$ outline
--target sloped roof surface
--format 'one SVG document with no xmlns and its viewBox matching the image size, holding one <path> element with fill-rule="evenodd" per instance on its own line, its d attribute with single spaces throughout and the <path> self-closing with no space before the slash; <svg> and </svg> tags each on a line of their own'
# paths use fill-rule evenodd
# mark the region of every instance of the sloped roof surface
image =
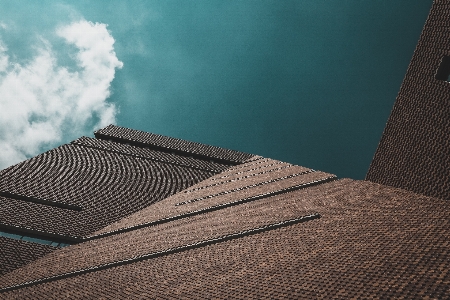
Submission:
<svg viewBox="0 0 450 300">
<path fill-rule="evenodd" d="M 97 239 L 60 250 L 40 260 L 38 265 L 29 264 L 27 274 L 33 276 L 26 279 L 28 281 L 50 277 L 91 267 L 115 262 L 167 249 L 200 242 L 214 238 L 265 226 L 312 214 L 312 209 L 317 206 L 316 199 L 300 201 L 296 199 L 296 192 L 309 187 L 311 183 L 319 184 L 324 180 L 335 179 L 334 175 L 321 172 L 268 159 L 261 159 L 235 167 L 178 194 L 180 198 L 170 197 L 159 204 L 155 204 L 146 209 L 119 222 L 113 228 L 124 228 L 123 224 L 127 224 L 127 232 L 112 231 L 110 237 Z M 175 206 L 188 193 L 198 196 L 209 196 L 198 201 L 184 205 Z M 75 258 L 73 266 L 65 260 Z M 290 194 L 285 188 L 296 187 Z M 86 253 L 96 253 L 92 257 Z M 146 226 L 133 227 L 142 224 Z M 280 193 L 271 193 L 273 190 Z"/>
<path fill-rule="evenodd" d="M 106 140 L 82 137 L 69 144 L 61 146 L 4 170 L 0 171 L 0 229 L 21 235 L 25 234 L 37 238 L 54 240 L 56 245 L 79 242 L 89 235 L 102 228 L 201 181 L 230 167 L 233 163 L 205 155 L 194 157 L 188 153 L 169 148 L 173 144 L 197 145 L 194 143 L 170 138 L 170 143 L 163 149 L 152 149 L 143 144 L 136 144 L 131 140 L 127 140 L 123 137 L 115 142 Z M 18 245 L 14 255 L 16 263 L 12 263 L 10 252 L 6 244 L 0 250 L 0 260 L 9 262 L 0 265 L 0 273 L 4 273 L 40 256 L 37 246 L 10 241 L 10 244 Z M 258 159 L 258 156 L 230 150 L 223 150 L 229 155 L 247 160 Z M 143 135 L 139 131 L 127 132 L 127 138 L 133 138 L 134 133 L 137 138 Z M 148 143 L 159 135 L 145 136 Z M 57 248 L 49 247 L 45 253 Z M 29 255 L 33 251 L 37 255 Z"/>
<path fill-rule="evenodd" d="M 0 272 L 0 276 L 8 272 L 24 265 L 57 249 L 53 246 L 26 242 L 27 241 L 18 240 L 2 237 L 0 237 L 0 263 L 1 267 Z"/>
<path fill-rule="evenodd" d="M 194 158 L 194 167 L 184 164 L 171 163 L 144 157 L 137 157 L 90 147 L 86 147 L 76 143 L 61 146 L 1 172 L 0 181 L 0 191 L 23 196 L 31 196 L 50 202 L 68 204 L 82 208 L 81 211 L 4 197 L 0 197 L 3 207 L 8 207 L 0 217 L 1 224 L 21 227 L 63 236 L 82 237 L 143 208 L 167 197 L 215 174 L 212 170 L 198 168 L 198 163 Z M 123 201 L 130 198 L 134 201 Z M 211 165 L 211 169 L 219 170 Z"/>
<path fill-rule="evenodd" d="M 110 294 L 116 297 L 201 298 L 290 298 L 369 297 L 374 296 L 382 298 L 424 296 L 439 298 L 450 297 L 450 279 L 448 254 L 450 235 L 448 230 L 450 207 L 449 202 L 367 182 L 345 179 L 314 186 L 284 194 L 261 199 L 216 211 L 94 240 L 59 250 L 1 278 L 2 287 L 38 280 L 37 284 L 0 294 L 0 297 L 26 297 L 30 295 L 45 298 L 54 298 L 60 295 L 84 298 Z M 291 221 L 317 212 L 322 217 L 303 222 Z M 269 226 L 292 220 L 284 226 Z M 264 228 L 251 234 L 251 228 Z M 46 277 L 48 282 L 38 282 Z"/>
<path fill-rule="evenodd" d="M 334 175 L 262 157 L 137 131 L 110 125 L 96 133 L 98 140 L 83 138 L 1 172 L 15 180 L 0 179 L 0 199 L 2 206 L 20 214 L 7 213 L 0 215 L 0 225 L 10 221 L 19 226 L 34 226 L 34 230 L 49 230 L 45 216 L 78 220 L 76 206 L 89 208 L 89 202 L 81 196 L 88 181 L 92 201 L 99 201 L 95 206 L 107 205 L 107 201 L 123 204 L 118 209 L 127 211 L 126 215 L 111 217 L 108 223 L 83 232 L 85 242 L 54 251 L 0 277 L 0 299 L 121 298 L 261 299 L 399 298 L 450 299 L 450 210 L 449 153 L 449 85 L 441 75 L 431 80 L 449 53 L 450 1 L 436 1 L 431 11 L 382 139 L 367 176 L 370 181 L 337 180 Z M 86 181 L 75 189 L 65 185 L 67 175 Z M 56 230 L 72 233 L 70 227 L 70 222 Z M 152 195 L 150 201 L 140 186 L 148 187 Z M 50 187 L 55 181 L 62 182 L 62 190 Z M 127 209 L 136 198 L 140 201 L 134 210 Z M 32 179 L 43 176 L 40 188 Z M 10 198 L 8 193 L 20 193 L 22 197 Z M 116 182 L 123 184 L 123 189 L 116 187 Z"/>
<path fill-rule="evenodd" d="M 284 193 L 290 189 L 300 189 L 315 184 L 335 179 L 334 175 L 270 159 L 263 158 L 234 167 L 201 182 L 183 191 L 165 199 L 134 214 L 108 226 L 98 231 L 92 235 L 102 234 L 157 221 L 195 213 L 213 209 L 220 209 L 225 206 L 231 206 L 260 197 L 264 197 L 274 194 Z"/>
<path fill-rule="evenodd" d="M 180 154 L 203 158 L 207 158 L 225 163 L 238 164 L 248 160 L 254 155 L 238 151 L 226 149 L 219 147 L 193 142 L 136 130 L 112 125 L 106 127 L 95 132 L 96 138 L 125 142 L 151 148 L 162 151 L 174 152 Z"/>
</svg>

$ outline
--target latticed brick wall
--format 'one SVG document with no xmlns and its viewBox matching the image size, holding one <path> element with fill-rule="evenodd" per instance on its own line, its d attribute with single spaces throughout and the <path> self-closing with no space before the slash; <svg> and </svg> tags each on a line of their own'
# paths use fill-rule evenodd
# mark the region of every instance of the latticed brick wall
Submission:
<svg viewBox="0 0 450 300">
<path fill-rule="evenodd" d="M 86 299 L 107 297 L 125 299 L 145 298 L 170 299 L 411 299 L 419 298 L 446 299 L 450 297 L 450 279 L 448 254 L 450 202 L 368 182 L 343 179 L 249 202 L 107 237 L 59 250 L 25 267 L 0 278 L 0 288 L 31 282 L 10 291 L 0 291 L 0 299 L 25 299 L 32 296 L 41 299 L 55 299 L 61 296 Z M 292 222 L 286 226 L 274 227 L 269 226 L 314 213 L 319 213 L 321 217 L 304 222 Z M 213 194 L 218 187 L 208 187 Z M 264 229 L 251 232 L 255 227 Z"/>
<path fill-rule="evenodd" d="M 3 237 L 0 237 L 0 276 L 8 272 L 24 265 L 32 261 L 56 250 L 57 248 L 47 245 L 32 243 L 24 241 L 11 239 Z"/>
<path fill-rule="evenodd" d="M 450 66 L 441 66 L 442 59 L 446 56 L 450 56 L 450 1 L 435 1 L 430 12 L 389 119 L 367 175 L 366 180 L 405 189 L 426 195 L 450 200 L 450 83 L 446 81 L 447 74 L 440 74 L 436 80 L 437 69 L 450 70 Z M 444 64 L 449 61 L 444 59 Z"/>
<path fill-rule="evenodd" d="M 254 156 L 250 154 L 224 149 L 114 126 L 109 126 L 103 132 L 110 134 L 107 140 L 82 137 L 69 144 L 63 145 L 23 162 L 0 171 L 0 229 L 19 234 L 27 234 L 40 238 L 54 239 L 60 242 L 69 243 L 79 242 L 92 233 L 183 190 Z M 52 251 L 55 247 L 32 247 L 19 241 L 2 238 L 8 242 L 1 245 L 0 259 L 5 258 L 5 263 L 0 264 L 0 274 L 9 271 Z M 15 254 L 11 257 L 8 245 L 19 245 Z M 112 137 L 120 132 L 120 139 Z M 218 152 L 209 157 L 210 151 Z M 153 147 L 152 143 L 162 147 Z"/>
</svg>

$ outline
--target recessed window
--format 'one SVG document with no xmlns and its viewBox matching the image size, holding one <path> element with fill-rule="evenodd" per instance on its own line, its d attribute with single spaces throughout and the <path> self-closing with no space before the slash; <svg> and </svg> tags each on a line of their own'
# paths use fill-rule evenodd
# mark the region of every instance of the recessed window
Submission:
<svg viewBox="0 0 450 300">
<path fill-rule="evenodd" d="M 71 244 L 64 243 L 62 242 L 45 239 L 33 237 L 25 235 L 12 233 L 10 232 L 0 231 L 0 237 L 4 237 L 19 240 L 35 243 L 54 246 L 55 247 L 59 247 L 59 248 L 68 246 Z"/>
<path fill-rule="evenodd" d="M 435 78 L 439 80 L 450 82 L 450 56 L 444 56 L 441 60 L 438 70 L 436 71 Z"/>
<path fill-rule="evenodd" d="M 56 207 L 73 210 L 77 211 L 81 211 L 84 209 L 80 206 L 67 203 L 53 201 L 34 197 L 32 196 L 19 195 L 19 194 L 12 193 L 8 191 L 0 191 L 0 196 L 14 199 L 37 203 L 40 204 Z"/>
</svg>

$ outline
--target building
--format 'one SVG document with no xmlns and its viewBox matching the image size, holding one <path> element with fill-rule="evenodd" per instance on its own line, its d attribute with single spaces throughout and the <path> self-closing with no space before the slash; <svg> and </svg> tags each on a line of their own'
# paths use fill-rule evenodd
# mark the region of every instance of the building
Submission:
<svg viewBox="0 0 450 300">
<path fill-rule="evenodd" d="M 340 179 L 330 174 L 255 155 L 170 138 L 111 125 L 95 133 L 96 139 L 84 137 L 0 172 L 1 207 L 0 226 L 2 233 L 0 299 L 48 298 L 294 298 L 424 298 L 441 299 L 450 298 L 450 184 L 450 102 L 450 43 L 450 1 L 435 0 L 365 181 Z"/>
</svg>

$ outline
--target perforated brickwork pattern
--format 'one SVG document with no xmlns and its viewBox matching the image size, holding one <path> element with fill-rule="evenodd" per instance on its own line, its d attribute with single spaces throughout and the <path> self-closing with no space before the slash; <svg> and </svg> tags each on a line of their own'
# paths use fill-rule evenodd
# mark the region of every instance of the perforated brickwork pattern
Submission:
<svg viewBox="0 0 450 300">
<path fill-rule="evenodd" d="M 189 159 L 180 158 L 185 164 L 177 164 L 154 160 L 75 144 L 69 144 L 57 148 L 0 172 L 0 190 L 22 195 L 71 204 L 83 207 L 83 211 L 77 211 L 14 199 L 0 197 L 3 212 L 0 216 L 0 223 L 13 225 L 52 233 L 77 237 L 86 235 L 182 190 L 215 174 L 213 171 L 187 166 Z M 211 163 L 209 166 L 217 170 L 218 164 L 214 167 Z"/>
<path fill-rule="evenodd" d="M 181 298 L 204 299 L 259 299 L 263 298 L 288 299 L 378 298 L 382 299 L 403 298 L 407 299 L 420 298 L 446 299 L 450 297 L 449 225 L 450 202 L 418 195 L 413 193 L 368 182 L 342 180 L 309 188 L 296 194 L 301 203 L 312 205 L 323 217 L 315 220 L 211 245 L 78 276 L 41 284 L 1 294 L 6 299 L 26 298 L 30 296 L 49 299 L 61 297 L 84 298 L 106 297 L 121 298 L 149 298 L 170 299 Z M 248 211 L 254 220 L 270 220 L 276 211 L 284 215 L 294 213 L 285 207 L 278 209 L 277 202 L 267 203 L 252 209 L 259 214 Z M 198 230 L 205 235 L 209 230 L 199 230 L 215 222 L 214 218 L 198 219 Z M 127 246 L 131 234 L 123 235 L 121 254 L 134 252 Z M 222 228 L 230 228 L 235 225 L 227 220 L 222 221 L 231 224 Z M 72 258 L 75 264 L 80 255 Z M 165 227 L 175 232 L 175 228 Z"/>
<path fill-rule="evenodd" d="M 4 237 L 0 237 L 0 276 L 5 274 L 28 263 L 56 250 L 57 248 L 47 245 L 37 244 L 19 240 L 12 239 Z"/>
<path fill-rule="evenodd" d="M 124 142 L 128 141 L 158 147 L 169 152 L 174 151 L 179 151 L 183 153 L 202 156 L 213 159 L 217 159 L 231 162 L 236 164 L 241 163 L 255 155 L 222 148 L 174 138 L 121 127 L 113 125 L 110 125 L 95 132 L 95 137 L 103 139 L 118 139 Z"/>
<path fill-rule="evenodd" d="M 433 5 L 414 54 L 377 150 L 367 175 L 366 180 L 388 185 L 443 199 L 450 199 L 450 82 L 435 79 L 435 74 L 443 56 L 450 55 L 450 1 L 436 1 Z"/>
<path fill-rule="evenodd" d="M 226 171 L 210 178 L 193 186 L 186 191 L 180 192 L 134 214 L 104 228 L 95 233 L 103 233 L 175 216 L 199 210 L 204 210 L 216 206 L 260 195 L 270 194 L 272 192 L 278 191 L 295 186 L 309 183 L 326 179 L 335 176 L 331 174 L 322 172 L 314 172 L 310 169 L 299 166 L 292 165 L 278 161 L 269 159 L 265 159 L 256 162 L 252 162 L 233 167 Z M 187 203 L 182 205 L 176 205 L 180 203 Z"/>
<path fill-rule="evenodd" d="M 72 144 L 76 144 L 90 147 L 106 151 L 114 152 L 139 158 L 152 159 L 152 160 L 164 162 L 177 165 L 186 166 L 203 170 L 219 173 L 230 167 L 226 165 L 179 155 L 158 151 L 152 150 L 148 148 L 139 147 L 120 143 L 111 142 L 99 139 L 95 139 L 86 137 L 82 137 L 72 142 Z"/>
</svg>

